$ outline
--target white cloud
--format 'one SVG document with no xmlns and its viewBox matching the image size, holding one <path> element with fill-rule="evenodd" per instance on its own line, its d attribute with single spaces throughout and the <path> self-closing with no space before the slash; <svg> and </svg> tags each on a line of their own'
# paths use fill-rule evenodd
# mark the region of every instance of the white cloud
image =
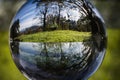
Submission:
<svg viewBox="0 0 120 80">
<path fill-rule="evenodd" d="M 34 21 L 30 18 L 24 21 L 25 22 L 20 23 L 20 32 L 23 28 L 24 29 L 28 27 L 32 26 L 33 22 Z"/>
</svg>

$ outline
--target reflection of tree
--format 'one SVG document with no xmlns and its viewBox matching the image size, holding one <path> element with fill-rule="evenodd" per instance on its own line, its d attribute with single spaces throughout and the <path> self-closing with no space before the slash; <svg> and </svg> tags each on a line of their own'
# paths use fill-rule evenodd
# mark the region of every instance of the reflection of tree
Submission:
<svg viewBox="0 0 120 80">
<path fill-rule="evenodd" d="M 91 39 L 93 38 L 88 39 L 84 40 L 83 45 L 84 43 L 84 50 L 82 52 L 83 54 L 87 54 L 86 55 L 84 60 L 89 63 L 90 61 L 91 63 L 91 58 L 92 60 L 94 53 L 95 55 L 95 46 L 92 40 Z"/>
<path fill-rule="evenodd" d="M 79 19 L 77 22 L 77 30 L 83 32 L 91 32 L 90 20 L 86 17 L 82 18 L 84 19 Z"/>
<path fill-rule="evenodd" d="M 95 62 L 97 57 L 99 56 L 99 51 L 96 46 L 96 45 L 92 39 L 92 36 L 90 39 L 86 39 L 82 44 L 82 42 L 78 42 L 62 43 L 38 43 L 38 44 L 34 46 L 35 50 L 38 50 L 38 54 L 35 53 L 35 55 L 33 59 L 35 60 L 35 64 L 36 64 L 38 69 L 43 70 L 49 72 L 53 74 L 58 74 L 60 73 L 61 75 L 60 71 L 69 71 L 66 73 L 70 73 L 71 71 L 78 72 L 79 70 L 80 74 L 82 74 L 87 73 L 85 72 L 89 71 L 91 65 L 97 64 Z M 91 71 L 95 70 L 93 68 L 97 68 L 95 67 L 99 65 L 97 65 L 91 68 L 94 70 Z M 58 70 L 58 72 L 54 72 L 57 70 Z"/>
<path fill-rule="evenodd" d="M 59 2 L 58 5 L 59 8 L 58 11 L 59 9 L 58 14 L 57 22 L 59 27 L 61 26 L 60 23 L 60 15 L 62 4 L 63 3 L 60 4 Z"/>
<path fill-rule="evenodd" d="M 84 69 L 88 67 L 89 63 L 90 62 L 92 57 L 94 57 L 91 55 L 93 55 L 91 51 L 93 50 L 92 47 L 92 46 L 91 42 L 87 40 L 88 41 L 84 41 L 82 44 L 85 46 L 81 48 L 83 48 L 80 53 L 74 55 L 70 58 L 73 59 L 71 58 L 75 59 L 75 62 L 73 63 L 69 63 L 72 64 L 65 69 L 72 69 L 76 71 L 79 70 L 80 72 L 84 71 Z M 82 56 L 79 55 L 82 54 Z M 73 49 L 74 49 L 74 48 L 73 47 Z"/>
<path fill-rule="evenodd" d="M 38 10 L 37 18 L 38 16 L 40 20 L 44 20 L 42 21 L 43 23 L 43 31 L 45 31 L 46 27 L 46 17 L 47 19 L 46 15 L 48 11 L 48 6 L 47 8 L 48 3 L 47 2 L 43 4 L 42 4 L 38 2 L 37 3 L 36 7 Z M 43 15 L 43 16 L 42 17 L 42 15 Z"/>
<path fill-rule="evenodd" d="M 104 35 L 98 34 L 94 34 L 92 37 L 92 39 L 93 43 L 98 50 L 98 51 L 102 51 L 105 47 L 106 49 L 107 44 L 106 46 L 106 37 Z"/>
<path fill-rule="evenodd" d="M 12 26 L 10 32 L 10 36 L 14 41 L 15 37 L 19 36 L 19 32 L 20 34 L 19 30 L 20 26 L 19 23 L 19 19 L 15 21 Z"/>
<path fill-rule="evenodd" d="M 43 21 L 44 25 L 43 31 L 45 31 L 46 25 L 46 20 L 47 8 L 47 3 L 44 4 L 45 10 L 44 8 L 45 11 L 41 13 L 44 15 Z"/>
<path fill-rule="evenodd" d="M 91 20 L 90 23 L 91 27 L 90 25 L 92 32 L 92 34 L 100 33 L 101 34 L 105 34 L 104 24 L 101 18 L 100 19 L 94 10 L 95 10 L 95 6 L 94 8 L 91 3 L 89 1 L 85 0 L 81 0 L 80 2 L 82 3 L 77 2 L 73 2 L 77 5 L 80 6 L 80 7 L 82 10 L 87 16 L 87 18 Z M 81 4 L 82 4 L 82 5 L 81 6 Z"/>
<path fill-rule="evenodd" d="M 81 0 L 84 2 L 83 5 L 83 6 L 86 10 L 88 14 L 89 19 L 91 20 L 92 34 L 100 33 L 105 34 L 104 24 L 103 23 L 102 18 L 101 20 L 93 10 L 94 9 L 96 8 L 92 6 L 93 5 L 86 1 L 85 3 L 85 0 Z"/>
<path fill-rule="evenodd" d="M 92 36 L 88 39 L 85 39 L 83 42 L 84 48 L 82 52 L 82 53 L 86 55 L 82 58 L 85 58 L 83 59 L 83 63 L 81 64 L 85 64 L 83 66 L 83 70 L 82 68 L 81 73 L 85 74 L 86 75 L 86 74 L 89 75 L 95 71 L 99 66 L 101 64 L 101 60 L 104 58 L 102 56 L 104 56 L 103 54 L 105 53 L 101 53 L 105 47 L 104 45 L 106 44 L 102 42 L 105 42 L 105 40 L 97 39 L 97 40 L 95 39 L 102 36 L 100 35 L 96 35 L 98 36 Z M 85 77 L 85 76 L 81 76 L 84 77 Z M 103 55 L 101 56 L 99 55 Z"/>
<path fill-rule="evenodd" d="M 49 30 L 47 31 L 52 30 L 56 30 L 57 29 L 59 25 L 59 21 L 58 21 L 60 16 L 58 16 L 58 11 L 55 9 L 52 10 L 52 7 L 49 5 L 53 5 L 52 4 L 56 6 L 58 6 L 58 4 L 56 2 L 52 3 L 47 2 L 41 3 L 37 2 L 37 6 L 36 4 L 37 8 L 36 9 L 38 10 L 38 14 L 35 16 L 39 18 L 41 24 L 43 24 L 43 31 L 45 31 Z M 50 13 L 50 9 L 52 13 L 53 10 L 53 14 Z M 56 7 L 55 6 L 55 8 L 56 8 Z"/>
<path fill-rule="evenodd" d="M 18 42 L 11 42 L 10 45 L 13 57 L 15 63 L 20 70 L 23 70 L 22 66 L 20 64 L 20 58 L 19 54 L 20 56 L 19 51 L 19 47 L 20 43 Z"/>
<path fill-rule="evenodd" d="M 67 69 L 72 69 L 70 68 L 74 67 L 74 69 L 80 69 L 82 70 L 86 65 L 90 58 L 89 56 L 91 56 L 91 49 L 90 42 L 87 43 L 87 41 L 84 46 L 84 50 L 83 48 L 82 52 L 83 53 L 79 52 L 78 53 L 74 52 L 74 50 L 77 46 L 78 47 L 77 43 L 42 43 L 37 45 L 39 46 L 35 46 L 39 49 L 40 49 L 40 53 L 38 56 L 37 54 L 36 61 L 38 68 L 42 68 L 45 69 L 43 68 L 50 70 L 57 69 L 55 70 L 64 69 L 62 68 Z M 64 48 L 67 44 L 69 48 L 68 47 L 68 51 L 65 51 Z M 83 56 L 80 56 L 80 54 L 83 54 Z"/>
<path fill-rule="evenodd" d="M 37 6 L 36 8 L 38 11 L 37 15 L 35 16 L 39 18 L 41 24 L 43 24 L 43 31 L 50 31 L 58 29 L 59 30 L 70 30 L 85 31 L 91 31 L 90 20 L 88 19 L 90 19 L 89 15 L 91 15 L 90 10 L 88 10 L 88 6 L 87 8 L 85 3 L 87 2 L 83 3 L 85 1 L 79 1 L 84 4 L 81 6 L 78 3 L 74 2 L 76 5 L 74 5 L 70 3 L 65 3 L 61 1 L 58 0 L 57 2 L 41 1 L 41 2 L 36 0 L 33 2 L 37 2 L 36 6 Z M 76 21 L 71 19 L 73 18 L 70 18 L 75 16 L 76 15 L 72 14 L 72 12 L 77 11 L 78 9 L 78 13 L 80 13 L 83 15 Z M 54 8 L 56 8 L 56 9 L 52 9 L 51 5 L 54 5 Z M 66 13 L 64 14 L 62 14 L 62 11 Z M 80 7 L 78 7 L 79 5 Z M 79 15 L 78 16 L 79 18 Z M 86 16 L 87 15 L 89 16 Z"/>
<path fill-rule="evenodd" d="M 45 68 L 46 66 L 46 70 L 49 66 L 49 57 L 48 53 L 49 55 L 47 48 L 47 43 L 43 43 L 44 47 L 43 52 L 45 55 L 46 61 L 45 61 L 46 63 Z"/>
<path fill-rule="evenodd" d="M 14 54 L 19 54 L 19 42 L 11 42 L 10 45 L 11 49 Z"/>
</svg>

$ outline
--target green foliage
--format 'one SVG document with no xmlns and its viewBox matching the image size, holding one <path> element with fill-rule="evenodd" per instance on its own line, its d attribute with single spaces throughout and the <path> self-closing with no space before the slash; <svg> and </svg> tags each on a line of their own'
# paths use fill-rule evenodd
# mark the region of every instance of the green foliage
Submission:
<svg viewBox="0 0 120 80">
<path fill-rule="evenodd" d="M 86 38 L 90 37 L 91 36 L 90 32 L 81 32 L 69 30 L 58 30 L 54 31 L 51 31 L 47 32 L 49 31 L 44 32 L 40 32 L 33 34 L 23 35 L 17 38 L 18 39 L 19 39 L 25 42 L 78 42 L 82 41 Z"/>
<path fill-rule="evenodd" d="M 120 29 L 109 29 L 107 30 L 108 32 L 108 44 L 107 53 L 104 60 L 102 65 L 98 70 L 89 80 L 119 80 L 120 78 L 120 70 L 119 65 L 120 67 L 120 62 L 119 58 L 120 54 L 119 55 L 120 51 Z M 24 77 L 18 70 L 13 62 L 10 52 L 8 44 L 8 33 L 4 32 L 0 32 L 0 80 L 27 80 Z"/>
</svg>

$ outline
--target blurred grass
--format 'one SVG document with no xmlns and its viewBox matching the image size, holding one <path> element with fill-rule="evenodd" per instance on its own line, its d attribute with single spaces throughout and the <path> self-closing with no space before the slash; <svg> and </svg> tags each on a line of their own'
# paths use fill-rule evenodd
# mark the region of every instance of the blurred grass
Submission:
<svg viewBox="0 0 120 80">
<path fill-rule="evenodd" d="M 119 55 L 120 51 L 120 29 L 107 29 L 108 35 L 108 44 L 107 53 L 103 62 L 103 63 L 99 69 L 89 80 L 119 80 L 120 78 L 120 59 L 119 61 L 120 53 Z M 16 67 L 14 63 L 13 62 L 10 52 L 8 44 L 8 32 L 0 32 L 0 80 L 27 80 L 24 77 L 19 71 Z"/>
<path fill-rule="evenodd" d="M 119 69 L 120 65 L 120 59 L 119 61 L 120 57 L 120 29 L 118 29 L 120 28 L 116 29 L 112 28 L 114 29 L 107 29 L 108 37 L 108 42 L 106 55 L 104 60 L 100 68 L 99 69 L 89 80 L 120 80 L 120 67 Z"/>
<path fill-rule="evenodd" d="M 13 62 L 12 59 L 9 48 L 8 43 L 8 32 L 0 32 L 0 80 L 27 80 L 23 77 L 22 73 L 21 75 L 20 73 Z"/>
</svg>

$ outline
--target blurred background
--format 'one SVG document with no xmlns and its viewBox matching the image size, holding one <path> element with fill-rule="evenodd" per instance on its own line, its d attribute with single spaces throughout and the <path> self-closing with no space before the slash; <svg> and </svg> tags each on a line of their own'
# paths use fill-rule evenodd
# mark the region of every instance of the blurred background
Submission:
<svg viewBox="0 0 120 80">
<path fill-rule="evenodd" d="M 103 17 L 106 23 L 108 37 L 108 41 L 107 52 L 103 62 L 101 66 L 97 72 L 92 76 L 91 77 L 89 80 L 119 80 L 120 78 L 120 44 L 120 1 L 116 0 L 91 0 L 91 1 L 97 8 Z M 15 65 L 12 59 L 9 48 L 8 39 L 9 38 L 8 36 L 10 23 L 12 19 L 17 11 L 25 2 L 25 0 L 0 0 L 0 80 L 27 80 L 19 71 Z"/>
</svg>

